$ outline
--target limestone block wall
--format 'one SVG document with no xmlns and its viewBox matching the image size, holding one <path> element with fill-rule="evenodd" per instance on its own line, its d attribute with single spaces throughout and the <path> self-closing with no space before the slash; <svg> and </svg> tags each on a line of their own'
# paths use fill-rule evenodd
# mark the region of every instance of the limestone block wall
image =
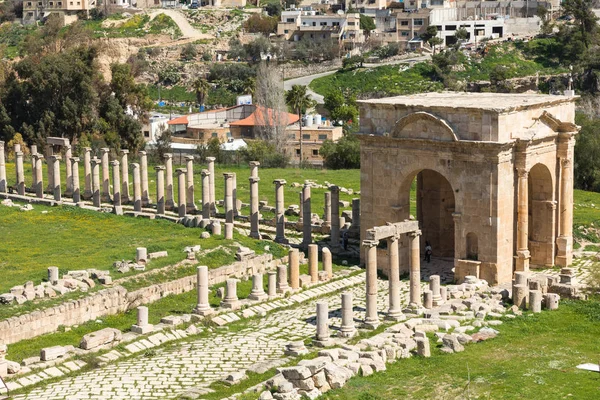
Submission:
<svg viewBox="0 0 600 400">
<path fill-rule="evenodd" d="M 131 292 L 120 286 L 102 290 L 82 299 L 69 301 L 57 306 L 0 321 L 0 343 L 9 344 L 41 335 L 54 332 L 61 326 L 73 326 L 108 315 L 116 314 L 141 305 L 151 303 L 170 294 L 179 294 L 196 289 L 196 274 L 173 281 L 157 284 Z M 241 278 L 250 276 L 255 273 L 262 273 L 278 264 L 280 260 L 273 261 L 272 254 L 263 254 L 252 259 L 209 270 L 209 279 L 210 285 L 221 283 L 231 276 Z"/>
</svg>

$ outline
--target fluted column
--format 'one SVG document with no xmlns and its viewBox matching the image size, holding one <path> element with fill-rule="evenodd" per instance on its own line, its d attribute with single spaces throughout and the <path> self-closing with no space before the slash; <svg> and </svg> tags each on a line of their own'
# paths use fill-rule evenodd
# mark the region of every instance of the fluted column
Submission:
<svg viewBox="0 0 600 400">
<path fill-rule="evenodd" d="M 408 234 L 410 243 L 410 295 L 409 297 L 410 301 L 409 306 L 413 308 L 419 307 L 422 305 L 421 296 L 421 290 L 420 283 L 421 279 L 420 268 L 420 239 L 421 231 L 416 231 Z"/>
<path fill-rule="evenodd" d="M 83 197 L 86 201 L 93 197 L 92 186 L 92 177 L 91 154 L 91 148 L 87 147 L 83 149 L 83 153 L 84 175 L 84 188 Z"/>
<path fill-rule="evenodd" d="M 4 141 L 0 141 L 0 193 L 6 193 L 7 189 L 6 168 L 5 142 Z"/>
<path fill-rule="evenodd" d="M 36 170 L 35 177 L 34 188 L 36 193 L 36 197 L 40 198 L 44 197 L 43 174 L 43 164 L 44 156 L 38 153 L 34 156 L 35 166 L 35 172 Z"/>
<path fill-rule="evenodd" d="M 528 271 L 529 267 L 530 253 L 528 249 L 528 171 L 524 168 L 517 168 L 518 178 L 518 190 L 517 194 L 518 198 L 517 205 L 517 246 L 516 271 Z"/>
<path fill-rule="evenodd" d="M 54 201 L 62 201 L 61 192 L 61 184 L 60 169 L 60 165 L 61 155 L 55 155 L 51 157 L 53 171 L 54 185 L 53 189 Z"/>
<path fill-rule="evenodd" d="M 184 217 L 186 214 L 186 179 L 187 171 L 184 167 L 176 169 L 176 173 L 178 181 L 178 213 L 179 217 Z"/>
<path fill-rule="evenodd" d="M 112 167 L 113 189 L 113 207 L 121 207 L 122 204 L 121 199 L 121 185 L 120 178 L 121 180 L 120 167 L 120 162 L 115 160 L 109 162 Z"/>
<path fill-rule="evenodd" d="M 569 266 L 572 262 L 572 249 L 573 201 L 573 172 L 571 160 L 563 157 L 560 161 L 561 168 L 560 181 L 560 188 L 559 225 L 560 233 L 557 239 L 557 250 L 556 264 L 563 267 Z"/>
<path fill-rule="evenodd" d="M 102 175 L 102 183 L 101 202 L 110 202 L 111 198 L 110 193 L 110 187 L 109 160 L 110 148 L 100 148 L 101 153 Z"/>
<path fill-rule="evenodd" d="M 214 166 L 216 158 L 214 157 L 207 157 L 206 159 L 208 164 L 207 168 L 210 174 L 209 177 L 209 190 L 210 216 L 216 215 L 216 209 L 215 186 L 215 180 L 214 182 L 215 175 Z"/>
<path fill-rule="evenodd" d="M 377 311 L 377 294 L 378 290 L 377 283 L 377 241 L 365 240 L 362 243 L 366 256 L 366 314 L 364 322 L 364 327 L 370 329 L 376 329 L 380 323 Z"/>
<path fill-rule="evenodd" d="M 90 160 L 91 169 L 92 189 L 92 196 L 93 204 L 96 208 L 101 206 L 100 185 L 100 166 L 101 160 L 95 157 Z"/>
<path fill-rule="evenodd" d="M 25 195 L 25 181 L 23 159 L 23 152 L 19 151 L 15 151 L 16 165 L 15 169 L 16 173 L 16 179 L 17 193 L 20 195 Z"/>
<path fill-rule="evenodd" d="M 142 212 L 142 191 L 141 184 L 140 167 L 140 163 L 131 163 L 132 174 L 133 178 L 133 197 L 134 211 L 138 212 Z"/>
<path fill-rule="evenodd" d="M 129 150 L 125 149 L 120 150 L 122 170 L 121 189 L 121 202 L 125 204 L 129 203 L 131 199 L 130 200 L 129 185 L 128 156 Z"/>
<path fill-rule="evenodd" d="M 225 190 L 224 199 L 225 217 L 226 223 L 234 223 L 234 216 L 233 193 L 233 182 L 234 174 L 230 173 L 224 173 L 224 188 Z"/>
<path fill-rule="evenodd" d="M 398 250 L 399 237 L 395 236 L 391 236 L 387 241 L 389 261 L 389 273 L 388 277 L 389 287 L 389 309 L 386 318 L 392 320 L 396 320 L 396 321 L 404 319 L 404 315 L 402 313 L 400 302 L 400 293 L 399 248 Z"/>
<path fill-rule="evenodd" d="M 195 200 L 194 193 L 194 180 L 193 173 L 194 171 L 193 166 L 194 156 L 185 156 L 187 173 L 186 178 L 186 200 L 187 202 L 186 207 L 188 212 L 192 212 L 196 210 Z"/>
<path fill-rule="evenodd" d="M 77 204 L 81 202 L 80 178 L 79 175 L 79 167 L 80 157 L 71 157 L 70 162 L 72 172 L 71 176 L 73 193 L 72 194 L 73 202 Z"/>
<path fill-rule="evenodd" d="M 340 240 L 340 223 L 339 219 L 340 215 L 339 210 L 339 187 L 334 185 L 329 187 L 331 194 L 331 227 L 330 240 L 332 248 L 338 248 Z"/>
<path fill-rule="evenodd" d="M 302 206 L 303 220 L 303 239 L 302 246 L 307 247 L 312 241 L 312 224 L 311 201 L 311 188 L 310 184 L 307 180 L 304 184 L 302 194 L 303 192 L 303 202 Z"/>
<path fill-rule="evenodd" d="M 66 181 L 66 187 L 65 196 L 72 197 L 73 193 L 73 186 L 72 167 L 71 163 L 72 153 L 72 147 L 73 146 L 69 145 L 64 146 L 65 156 Z"/>
<path fill-rule="evenodd" d="M 142 199 L 142 206 L 146 206 L 150 204 L 151 200 L 149 194 L 148 168 L 147 157 L 147 153 L 144 151 L 139 151 L 140 164 L 141 172 Z"/>
<path fill-rule="evenodd" d="M 286 181 L 282 179 L 277 179 L 279 180 L 274 180 L 275 188 L 275 208 L 276 230 L 276 236 L 274 241 L 278 243 L 289 243 L 285 236 L 285 216 L 284 193 L 284 189 Z"/>
<path fill-rule="evenodd" d="M 165 215 L 165 181 L 164 176 L 165 170 L 165 166 L 155 166 L 156 176 L 157 195 L 156 206 L 156 213 L 159 215 Z"/>
<path fill-rule="evenodd" d="M 173 168 L 172 159 L 173 157 L 171 153 L 167 153 L 162 157 L 164 157 L 165 167 L 165 184 L 166 188 L 165 197 L 165 210 L 173 210 L 175 206 L 174 201 Z"/>
<path fill-rule="evenodd" d="M 250 176 L 249 180 L 250 184 L 250 203 L 251 211 L 250 218 L 251 226 L 250 237 L 257 239 L 261 239 L 261 235 L 259 231 L 259 204 L 258 183 L 260 179 L 256 176 Z"/>
<path fill-rule="evenodd" d="M 202 214 L 203 220 L 209 220 L 211 214 L 210 191 L 210 173 L 208 169 L 204 169 L 201 171 L 202 185 Z"/>
</svg>

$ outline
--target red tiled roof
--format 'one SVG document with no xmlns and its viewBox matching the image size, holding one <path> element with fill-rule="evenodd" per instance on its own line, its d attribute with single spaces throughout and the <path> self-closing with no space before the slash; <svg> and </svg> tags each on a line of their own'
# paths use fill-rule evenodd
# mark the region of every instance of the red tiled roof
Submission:
<svg viewBox="0 0 600 400">
<path fill-rule="evenodd" d="M 187 114 L 174 119 L 168 121 L 168 125 L 186 125 L 189 123 Z"/>
<path fill-rule="evenodd" d="M 265 107 L 257 107 L 255 111 L 251 115 L 246 118 L 236 121 L 230 122 L 229 126 L 255 126 L 267 123 L 268 124 L 273 124 L 273 117 L 274 109 L 267 109 L 268 121 L 264 116 Z M 289 125 L 298 122 L 299 118 L 298 115 L 290 113 L 285 112 L 281 112 L 282 120 L 287 115 L 287 124 Z"/>
</svg>

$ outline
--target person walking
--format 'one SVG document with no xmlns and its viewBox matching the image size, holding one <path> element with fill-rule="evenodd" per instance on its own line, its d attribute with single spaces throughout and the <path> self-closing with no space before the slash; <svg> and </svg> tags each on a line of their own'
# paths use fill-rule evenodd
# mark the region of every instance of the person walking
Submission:
<svg viewBox="0 0 600 400">
<path fill-rule="evenodd" d="M 430 264 L 432 252 L 432 248 L 429 242 L 430 241 L 426 241 L 425 252 L 425 261 Z"/>
</svg>

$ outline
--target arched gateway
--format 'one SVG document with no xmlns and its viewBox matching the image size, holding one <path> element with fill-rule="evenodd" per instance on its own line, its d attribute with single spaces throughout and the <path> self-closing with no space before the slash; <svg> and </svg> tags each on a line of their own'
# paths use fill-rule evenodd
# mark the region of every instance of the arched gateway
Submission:
<svg viewBox="0 0 600 400">
<path fill-rule="evenodd" d="M 528 270 L 530 265 L 570 265 L 572 257 L 572 218 L 573 152 L 577 127 L 574 123 L 574 97 L 520 94 L 462 93 L 429 93 L 418 95 L 360 101 L 361 148 L 361 239 L 365 240 L 367 229 L 411 219 L 410 196 L 411 186 L 416 177 L 416 210 L 412 216 L 419 222 L 421 250 L 429 240 L 438 255 L 452 260 L 458 282 L 467 275 L 475 275 L 492 283 L 510 282 L 514 270 Z M 408 240 L 399 239 L 400 271 L 408 271 L 410 262 Z M 379 247 L 378 268 L 387 270 L 386 255 L 389 249 Z"/>
</svg>

